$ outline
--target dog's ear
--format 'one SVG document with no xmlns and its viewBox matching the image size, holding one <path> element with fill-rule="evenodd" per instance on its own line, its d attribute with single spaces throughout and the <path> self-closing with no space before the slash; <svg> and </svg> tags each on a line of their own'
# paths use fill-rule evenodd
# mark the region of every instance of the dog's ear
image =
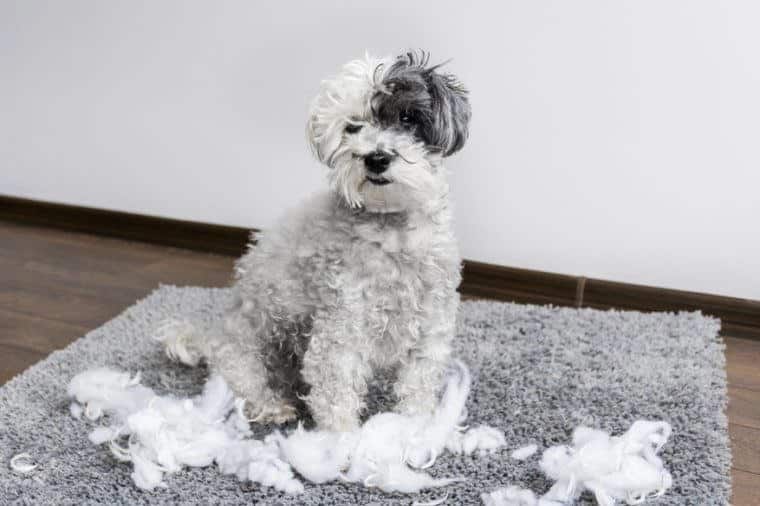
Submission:
<svg viewBox="0 0 760 506">
<path fill-rule="evenodd" d="M 330 124 L 328 119 L 319 115 L 319 109 L 320 105 L 316 99 L 314 105 L 312 105 L 306 127 L 306 134 L 309 146 L 312 153 L 319 161 L 331 167 L 334 161 L 331 155 L 337 148 L 340 141 L 340 136 L 334 134 L 335 126 Z"/>
<path fill-rule="evenodd" d="M 318 120 L 317 114 L 312 111 L 310 111 L 306 126 L 306 136 L 311 153 L 321 162 L 323 162 L 320 145 L 321 135 L 317 132 L 318 126 L 317 124 Z"/>
<path fill-rule="evenodd" d="M 436 67 L 425 70 L 425 76 L 434 111 L 435 124 L 433 125 L 434 137 L 433 143 L 441 148 L 443 157 L 452 155 L 463 147 L 468 137 L 471 114 L 471 107 L 467 96 L 468 92 L 460 82 L 453 76 L 449 74 L 441 74 L 436 71 Z"/>
</svg>

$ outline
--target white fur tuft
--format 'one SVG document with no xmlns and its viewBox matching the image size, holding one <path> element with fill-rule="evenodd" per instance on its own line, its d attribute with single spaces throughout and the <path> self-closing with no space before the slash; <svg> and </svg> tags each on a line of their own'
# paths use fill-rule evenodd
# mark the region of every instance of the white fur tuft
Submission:
<svg viewBox="0 0 760 506">
<path fill-rule="evenodd" d="M 198 365 L 203 357 L 198 347 L 198 343 L 201 338 L 196 329 L 191 323 L 174 319 L 170 319 L 161 323 L 158 328 L 155 339 L 163 343 L 165 352 L 169 359 L 180 362 L 186 365 L 194 367 Z"/>
</svg>

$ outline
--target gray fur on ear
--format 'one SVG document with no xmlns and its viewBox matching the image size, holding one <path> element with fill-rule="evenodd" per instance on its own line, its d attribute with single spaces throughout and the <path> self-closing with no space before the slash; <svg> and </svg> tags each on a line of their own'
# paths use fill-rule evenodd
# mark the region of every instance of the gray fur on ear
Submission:
<svg viewBox="0 0 760 506">
<path fill-rule="evenodd" d="M 438 74 L 435 67 L 428 70 L 427 75 L 428 87 L 432 102 L 432 106 L 437 110 L 435 115 L 436 121 L 434 126 L 440 140 L 436 143 L 443 149 L 443 156 L 448 156 L 460 150 L 464 145 L 468 137 L 471 114 L 471 108 L 467 95 L 467 91 L 455 77 L 450 74 Z"/>
<path fill-rule="evenodd" d="M 455 153 L 463 147 L 468 136 L 468 128 L 471 112 L 466 89 L 453 75 L 437 72 L 443 64 L 428 66 L 430 54 L 409 52 L 397 58 L 385 74 L 383 80 L 384 92 L 379 92 L 372 98 L 373 113 L 381 124 L 391 127 L 397 127 L 409 131 L 426 144 L 431 151 L 439 151 L 444 157 Z"/>
</svg>

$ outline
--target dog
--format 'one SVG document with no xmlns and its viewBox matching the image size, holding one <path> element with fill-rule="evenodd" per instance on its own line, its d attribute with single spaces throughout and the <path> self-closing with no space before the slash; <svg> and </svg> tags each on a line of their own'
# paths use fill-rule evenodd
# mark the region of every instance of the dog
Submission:
<svg viewBox="0 0 760 506">
<path fill-rule="evenodd" d="M 369 382 L 378 369 L 395 371 L 393 390 L 397 398 L 396 411 L 406 414 L 428 414 L 434 410 L 444 371 L 449 362 L 459 300 L 457 289 L 461 279 L 461 260 L 453 231 L 448 182 L 443 160 L 463 148 L 468 136 L 471 109 L 467 91 L 455 77 L 430 64 L 428 53 L 410 52 L 395 58 L 364 58 L 347 63 L 336 76 L 323 81 L 307 120 L 307 137 L 313 153 L 329 170 L 329 189 L 306 200 L 263 236 L 235 263 L 234 302 L 218 332 L 204 332 L 182 324 L 164 339 L 167 355 L 193 367 L 205 359 L 210 369 L 223 377 L 237 395 L 246 400 L 246 412 L 254 421 L 280 424 L 293 420 L 306 409 L 321 430 L 348 431 L 358 428 Z"/>
</svg>

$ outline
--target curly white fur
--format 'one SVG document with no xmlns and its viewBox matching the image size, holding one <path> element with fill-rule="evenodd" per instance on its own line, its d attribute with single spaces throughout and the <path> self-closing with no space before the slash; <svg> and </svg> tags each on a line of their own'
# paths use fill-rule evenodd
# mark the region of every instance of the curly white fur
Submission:
<svg viewBox="0 0 760 506">
<path fill-rule="evenodd" d="M 450 90 L 453 98 L 436 98 L 440 104 L 417 89 L 414 100 L 427 106 L 428 128 L 451 128 L 453 112 L 445 112 L 448 123 L 437 118 L 449 104 L 464 108 L 463 90 L 418 62 L 410 55 L 407 60 L 365 58 L 345 65 L 337 77 L 326 80 L 313 103 L 307 127 L 309 141 L 317 157 L 329 167 L 330 190 L 312 197 L 284 217 L 277 227 L 257 238 L 257 243 L 235 265 L 237 304 L 230 310 L 221 329 L 201 333 L 186 323 L 175 324 L 162 332 L 169 356 L 194 366 L 202 356 L 247 402 L 248 414 L 260 421 L 282 422 L 295 418 L 302 398 L 320 428 L 343 431 L 357 429 L 368 379 L 377 368 L 397 368 L 398 411 L 409 414 L 433 412 L 444 368 L 449 360 L 459 298 L 456 289 L 460 281 L 460 258 L 452 229 L 447 180 L 440 147 L 428 145 L 419 135 L 423 128 L 405 130 L 378 121 L 371 102 L 393 93 L 385 82 L 393 72 L 403 71 L 421 80 L 438 78 L 430 83 Z M 383 184 L 375 184 L 362 157 L 380 148 L 394 156 L 383 176 Z M 355 132 L 346 130 L 348 124 L 360 129 Z M 444 133 L 443 138 L 454 139 L 454 133 Z"/>
</svg>

